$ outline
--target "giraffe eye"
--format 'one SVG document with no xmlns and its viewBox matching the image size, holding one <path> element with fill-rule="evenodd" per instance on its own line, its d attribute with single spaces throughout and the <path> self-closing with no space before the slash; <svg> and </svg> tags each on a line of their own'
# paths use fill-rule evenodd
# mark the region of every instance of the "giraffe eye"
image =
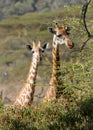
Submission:
<svg viewBox="0 0 93 130">
<path fill-rule="evenodd" d="M 32 50 L 32 53 L 34 53 L 34 50 Z"/>
<path fill-rule="evenodd" d="M 44 51 L 44 49 L 42 49 L 42 54 Z"/>
<path fill-rule="evenodd" d="M 61 37 L 62 35 L 63 34 L 58 34 L 57 37 Z"/>
</svg>

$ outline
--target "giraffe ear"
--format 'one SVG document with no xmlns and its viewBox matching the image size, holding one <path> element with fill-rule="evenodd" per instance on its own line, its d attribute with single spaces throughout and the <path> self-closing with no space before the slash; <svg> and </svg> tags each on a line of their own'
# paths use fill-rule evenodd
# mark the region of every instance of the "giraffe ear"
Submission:
<svg viewBox="0 0 93 130">
<path fill-rule="evenodd" d="M 70 32 L 70 27 L 65 27 L 67 35 L 68 34 L 69 36 Z"/>
<path fill-rule="evenodd" d="M 64 28 L 68 31 L 70 31 L 70 27 L 69 28 L 68 26 Z"/>
<path fill-rule="evenodd" d="M 29 44 L 26 45 L 26 46 L 28 50 L 32 50 L 32 46 Z"/>
<path fill-rule="evenodd" d="M 44 50 L 48 48 L 49 44 L 50 43 L 45 43 L 42 47 L 42 52 L 44 52 Z"/>
<path fill-rule="evenodd" d="M 56 34 L 56 32 L 54 28 L 52 27 L 48 27 L 49 32 L 52 32 L 50 33 Z"/>
</svg>

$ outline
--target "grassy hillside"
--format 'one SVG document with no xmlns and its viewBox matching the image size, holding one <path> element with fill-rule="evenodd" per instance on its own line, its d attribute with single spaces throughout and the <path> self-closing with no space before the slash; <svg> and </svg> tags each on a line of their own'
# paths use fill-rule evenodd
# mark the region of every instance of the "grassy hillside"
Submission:
<svg viewBox="0 0 93 130">
<path fill-rule="evenodd" d="M 64 6 L 68 6 L 77 5 L 84 3 L 84 0 L 62 0 L 64 1 L 60 0 L 6 0 L 8 1 L 4 0 L 0 0 L 0 20 L 7 18 L 14 15 L 19 15 L 19 16 L 24 14 L 28 12 L 47 12 L 48 10 L 50 11 L 54 11 Z"/>
<path fill-rule="evenodd" d="M 31 60 L 31 53 L 26 50 L 25 46 L 28 41 L 35 40 L 41 40 L 43 44 L 45 42 L 50 42 L 50 49 L 52 42 L 52 35 L 48 32 L 47 27 L 53 25 L 53 20 L 57 20 L 60 25 L 65 24 L 71 28 L 70 35 L 71 39 L 75 44 L 74 50 L 68 50 L 64 45 L 60 47 L 61 70 L 62 74 L 62 80 L 64 88 L 62 97 L 65 97 L 66 103 L 64 106 L 62 99 L 58 101 L 54 101 L 51 103 L 44 105 L 41 102 L 38 109 L 34 109 L 33 107 L 26 109 L 18 110 L 20 109 L 10 109 L 12 108 L 3 109 L 3 104 L 1 101 L 0 116 L 0 126 L 2 130 L 17 130 L 15 129 L 22 130 L 93 130 L 93 109 L 92 111 L 93 103 L 93 59 L 92 61 L 93 53 L 93 44 L 92 46 L 93 39 L 90 40 L 81 53 L 80 51 L 80 47 L 83 41 L 87 40 L 87 36 L 81 21 L 80 20 L 81 6 L 76 6 L 74 7 L 66 7 L 59 10 L 55 12 L 41 13 L 29 13 L 22 16 L 15 16 L 1 22 L 0 23 L 0 82 L 0 87 L 2 91 L 3 89 L 4 95 L 4 104 L 7 100 L 5 99 L 8 98 L 14 101 L 17 93 L 23 85 L 26 79 L 28 73 Z M 37 103 L 41 101 L 48 86 L 49 81 L 51 73 L 51 58 L 52 60 L 51 52 L 51 48 L 47 53 L 40 65 L 38 72 L 36 89 L 35 98 L 34 102 Z M 89 30 L 93 35 L 93 18 L 92 13 L 93 11 L 92 6 L 93 4 L 91 4 L 87 13 L 87 22 Z"/>
</svg>

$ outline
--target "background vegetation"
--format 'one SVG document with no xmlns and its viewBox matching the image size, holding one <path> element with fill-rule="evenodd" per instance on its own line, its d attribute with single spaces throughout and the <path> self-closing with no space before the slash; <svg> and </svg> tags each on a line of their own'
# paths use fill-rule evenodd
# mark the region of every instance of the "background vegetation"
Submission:
<svg viewBox="0 0 93 130">
<path fill-rule="evenodd" d="M 35 12 L 40 11 L 45 12 L 49 10 L 52 11 L 54 11 L 64 6 L 70 5 L 70 6 L 78 4 L 80 4 L 84 3 L 84 0 L 0 0 L 0 19 L 7 18 L 13 15 L 22 15 L 28 12 Z"/>
<path fill-rule="evenodd" d="M 92 61 L 93 53 L 93 38 L 89 41 L 82 52 L 80 52 L 80 47 L 87 38 L 87 36 L 82 23 L 81 17 L 81 11 L 82 5 L 66 7 L 60 9 L 53 12 L 48 11 L 43 13 L 42 12 L 34 13 L 27 13 L 21 16 L 15 15 L 11 17 L 0 22 L 0 88 L 3 93 L 2 99 L 0 105 L 0 129 L 5 130 L 64 130 L 92 130 L 93 128 L 93 80 L 92 82 L 93 76 L 93 59 Z M 71 27 L 70 36 L 72 40 L 75 44 L 74 50 L 68 50 L 64 45 L 60 47 L 61 70 L 62 76 L 62 80 L 64 88 L 62 96 L 65 98 L 65 105 L 61 97 L 58 101 L 56 100 L 51 103 L 43 104 L 41 102 L 47 89 L 51 73 L 51 62 L 52 58 L 51 53 L 52 38 L 52 34 L 48 33 L 47 27 L 53 25 L 53 20 L 58 21 L 60 25 L 63 24 Z M 34 100 L 34 105 L 39 103 L 39 107 L 36 109 L 32 106 L 26 109 L 21 110 L 9 107 L 4 108 L 4 106 L 10 102 L 13 102 L 18 92 L 23 85 L 26 79 L 28 73 L 31 60 L 31 53 L 26 50 L 25 46 L 27 42 L 33 40 L 37 40 L 35 41 L 41 40 L 43 45 L 44 42 L 50 42 L 49 50 L 44 54 L 44 57 L 39 67 L 38 72 L 35 97 Z M 87 14 L 87 24 L 90 31 L 93 35 L 93 10 L 92 5 L 93 7 L 93 2 L 91 2 Z"/>
</svg>

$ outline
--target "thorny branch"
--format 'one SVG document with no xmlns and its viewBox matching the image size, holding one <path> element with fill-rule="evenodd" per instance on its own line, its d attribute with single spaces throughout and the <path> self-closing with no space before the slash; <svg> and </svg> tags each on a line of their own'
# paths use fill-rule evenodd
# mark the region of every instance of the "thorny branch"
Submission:
<svg viewBox="0 0 93 130">
<path fill-rule="evenodd" d="M 83 44 L 80 49 L 82 51 L 85 46 L 90 39 L 93 38 L 93 37 L 92 33 L 91 35 L 87 27 L 86 20 L 86 15 L 88 7 L 89 3 L 90 5 L 91 0 L 86 0 L 86 1 L 82 8 L 82 17 L 84 26 L 87 33 L 88 38 L 87 39 L 84 43 L 83 41 Z"/>
</svg>

